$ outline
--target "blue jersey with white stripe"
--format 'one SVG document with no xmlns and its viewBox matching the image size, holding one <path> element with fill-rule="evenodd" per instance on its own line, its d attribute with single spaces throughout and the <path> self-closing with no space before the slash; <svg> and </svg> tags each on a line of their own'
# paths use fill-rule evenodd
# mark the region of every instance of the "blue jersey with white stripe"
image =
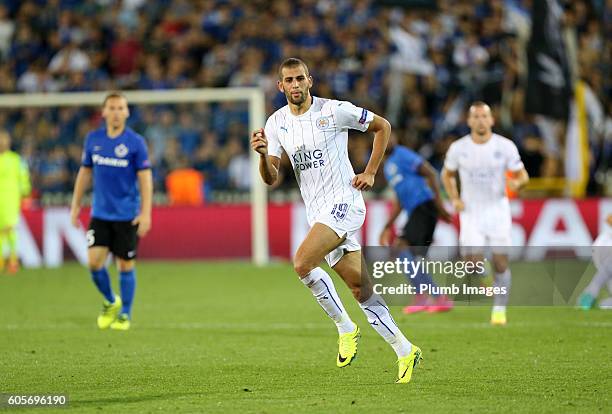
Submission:
<svg viewBox="0 0 612 414">
<path fill-rule="evenodd" d="M 137 174 L 139 170 L 147 169 L 151 167 L 144 138 L 131 129 L 126 127 L 120 135 L 114 138 L 108 137 L 105 126 L 88 134 L 85 141 L 82 160 L 82 165 L 92 169 L 93 183 L 93 202 L 92 217 L 104 220 L 115 221 L 128 221 L 133 219 L 139 214 L 140 206 L 140 197 Z"/>
<path fill-rule="evenodd" d="M 424 160 L 420 155 L 406 147 L 397 145 L 387 159 L 384 166 L 384 173 L 388 183 L 394 190 L 401 206 L 409 215 L 414 208 L 421 204 L 434 198 L 433 192 L 428 185 L 424 177 L 419 174 L 419 169 Z"/>
</svg>

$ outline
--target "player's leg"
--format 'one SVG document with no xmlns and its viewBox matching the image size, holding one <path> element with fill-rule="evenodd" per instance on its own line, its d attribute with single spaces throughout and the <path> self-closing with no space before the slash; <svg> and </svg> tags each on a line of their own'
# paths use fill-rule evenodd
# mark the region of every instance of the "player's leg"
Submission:
<svg viewBox="0 0 612 414">
<path fill-rule="evenodd" d="M 102 311 L 98 317 L 97 321 L 99 329 L 104 329 L 108 328 L 118 315 L 122 305 L 120 297 L 113 292 L 109 274 L 106 265 L 106 261 L 109 251 L 111 233 L 110 222 L 105 221 L 92 218 L 87 234 L 88 247 L 88 264 L 93 281 L 99 292 L 103 295 L 104 299 Z"/>
<path fill-rule="evenodd" d="M 341 243 L 342 239 L 329 227 L 321 223 L 315 223 L 298 249 L 294 258 L 294 268 L 304 285 L 308 287 L 322 308 L 335 323 L 340 334 L 352 332 L 357 328 L 348 315 L 337 293 L 331 277 L 319 266 L 324 257 Z"/>
<path fill-rule="evenodd" d="M 8 230 L 10 226 L 11 218 L 12 215 L 8 206 L 4 205 L 4 203 L 0 203 L 0 272 L 4 271 L 6 263 L 5 256 L 5 247 L 7 246 L 8 238 Z"/>
<path fill-rule="evenodd" d="M 129 330 L 131 323 L 132 306 L 135 293 L 136 281 L 135 260 L 126 260 L 119 258 L 117 261 L 117 266 L 119 270 L 119 278 L 120 290 L 123 304 L 120 313 L 115 321 L 110 325 L 111 329 L 118 330 Z"/>
<path fill-rule="evenodd" d="M 430 200 L 421 204 L 414 209 L 401 235 L 397 241 L 397 245 L 400 252 L 399 257 L 411 261 L 418 261 L 426 257 L 429 247 L 433 241 L 433 237 L 438 219 L 436 207 L 433 201 Z M 444 295 L 435 294 L 431 295 L 422 295 L 419 288 L 423 285 L 428 285 L 432 287 L 437 287 L 430 274 L 424 270 L 420 270 L 414 275 L 410 275 L 409 280 L 412 285 L 418 288 L 418 293 L 413 303 L 403 309 L 404 313 L 409 314 L 422 311 L 427 311 L 431 313 L 447 311 L 453 308 L 453 303 Z"/>
<path fill-rule="evenodd" d="M 4 228 L 0 225 L 0 272 L 2 272 L 3 271 L 5 266 L 4 247 L 6 243 L 7 239 L 7 234 Z"/>
<path fill-rule="evenodd" d="M 577 304 L 584 310 L 590 310 L 595 304 L 597 298 L 604 285 L 608 283 L 609 288 L 612 287 L 610 284 L 612 282 L 610 278 L 612 274 L 612 237 L 604 233 L 597 237 L 593 245 L 592 257 L 596 272 L 592 279 L 580 296 Z"/>
<path fill-rule="evenodd" d="M 399 367 L 398 382 L 409 382 L 413 367 L 417 365 L 421 357 L 421 350 L 409 342 L 400 330 L 391 315 L 388 307 L 382 297 L 374 292 L 372 288 L 372 283 L 368 273 L 366 265 L 360 250 L 346 252 L 333 268 L 344 281 L 351 290 L 365 314 L 369 323 L 373 328 L 393 349 L 398 357 Z"/>
<path fill-rule="evenodd" d="M 111 324 L 111 329 L 122 330 L 129 330 L 132 313 L 132 306 L 135 294 L 136 282 L 135 258 L 137 253 L 138 236 L 137 235 L 137 226 L 132 225 L 131 222 L 115 222 L 113 225 L 113 239 L 111 243 L 111 250 L 117 258 L 117 264 L 119 272 L 119 278 L 120 290 L 123 304 L 121 312 L 116 321 Z"/>
<path fill-rule="evenodd" d="M 494 295 L 493 302 L 493 306 L 491 318 L 491 323 L 495 325 L 502 325 L 506 324 L 506 308 L 509 299 L 511 286 L 511 272 L 508 266 L 508 255 L 494 251 L 492 256 L 494 275 L 494 287 L 501 289 L 504 293 Z"/>
<path fill-rule="evenodd" d="M 8 273 L 12 274 L 16 273 L 19 269 L 19 263 L 17 245 L 17 235 L 16 226 L 12 226 L 7 229 L 6 234 L 6 238 L 8 242 L 8 247 L 9 253 L 8 257 L 7 270 Z"/>
<path fill-rule="evenodd" d="M 394 249 L 398 252 L 397 257 L 402 260 L 414 261 L 418 260 L 414 255 L 409 244 L 404 237 L 408 228 L 408 224 L 402 234 L 402 236 L 397 239 L 394 245 Z M 411 304 L 403 308 L 403 313 L 410 314 L 426 311 L 430 301 L 429 295 L 421 293 L 419 289 L 417 292 Z M 434 283 L 430 276 L 421 272 L 417 274 L 413 275 L 406 274 L 409 283 L 418 289 L 423 284 L 428 284 L 432 285 Z"/>
<path fill-rule="evenodd" d="M 337 361 L 339 368 L 350 364 L 356 353 L 356 348 L 359 332 L 357 326 L 352 322 L 339 297 L 331 278 L 319 265 L 326 255 L 337 247 L 343 240 L 329 227 L 321 223 L 315 223 L 298 249 L 294 258 L 294 268 L 304 285 L 309 288 L 319 304 L 336 325 L 340 336 L 340 348 Z"/>
<path fill-rule="evenodd" d="M 112 289 L 110 277 L 106 268 L 106 261 L 109 251 L 108 247 L 102 246 L 93 246 L 88 249 L 88 264 L 93 281 L 96 286 L 106 301 L 113 303 L 115 300 L 115 295 Z"/>
</svg>

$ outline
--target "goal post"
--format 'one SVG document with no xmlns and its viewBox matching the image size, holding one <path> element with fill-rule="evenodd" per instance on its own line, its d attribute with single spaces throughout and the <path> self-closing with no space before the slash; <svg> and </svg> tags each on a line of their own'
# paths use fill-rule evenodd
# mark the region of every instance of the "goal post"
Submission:
<svg viewBox="0 0 612 414">
<path fill-rule="evenodd" d="M 263 126 L 265 122 L 265 104 L 264 93 L 260 88 L 248 87 L 231 87 L 229 88 L 202 88 L 163 90 L 132 90 L 123 92 L 131 105 L 136 104 L 144 105 L 240 101 L 248 101 L 249 126 L 248 137 L 250 132 Z M 260 266 L 269 263 L 268 227 L 267 212 L 267 190 L 265 185 L 259 178 L 259 158 L 255 152 L 249 150 L 250 158 L 251 188 L 250 192 L 251 208 L 251 243 L 253 263 Z M 18 109 L 31 107 L 48 108 L 63 106 L 100 106 L 108 92 L 67 92 L 63 93 L 5 94 L 0 94 L 0 108 Z"/>
</svg>

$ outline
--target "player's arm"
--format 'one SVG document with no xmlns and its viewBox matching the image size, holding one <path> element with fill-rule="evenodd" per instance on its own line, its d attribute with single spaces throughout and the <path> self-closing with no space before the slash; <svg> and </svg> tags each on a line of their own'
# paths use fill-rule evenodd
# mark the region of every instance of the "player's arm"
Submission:
<svg viewBox="0 0 612 414">
<path fill-rule="evenodd" d="M 259 154 L 260 158 L 259 163 L 259 168 L 260 174 L 264 182 L 268 185 L 273 185 L 278 179 L 280 163 L 280 158 L 272 155 L 268 155 L 268 143 L 264 129 L 260 128 L 252 133 L 251 144 L 252 149 Z"/>
<path fill-rule="evenodd" d="M 374 132 L 374 138 L 372 152 L 369 160 L 364 172 L 356 175 L 353 179 L 352 185 L 359 190 L 366 190 L 372 187 L 374 183 L 375 177 L 384 155 L 389 139 L 391 132 L 391 125 L 386 119 L 375 114 L 373 114 L 373 119 L 370 123 L 367 129 L 367 132 Z"/>
<path fill-rule="evenodd" d="M 512 178 L 508 179 L 507 184 L 511 191 L 516 192 L 518 191 L 528 183 L 529 177 L 528 173 L 525 168 L 520 169 L 520 170 L 512 172 Z"/>
<path fill-rule="evenodd" d="M 510 170 L 512 176 L 506 183 L 509 189 L 514 192 L 518 192 L 529 180 L 529 176 L 520 157 L 517 146 L 512 141 L 508 140 L 506 170 Z"/>
<path fill-rule="evenodd" d="M 386 246 L 390 245 L 391 235 L 391 229 L 395 221 L 401 212 L 402 210 L 399 201 L 397 197 L 393 197 L 392 202 L 392 208 L 391 213 L 387 222 L 380 236 L 379 241 L 379 245 Z"/>
<path fill-rule="evenodd" d="M 78 217 L 83 196 L 85 192 L 88 188 L 91 182 L 92 172 L 91 167 L 81 166 L 78 172 L 75 183 L 74 187 L 72 200 L 71 205 L 71 221 L 74 227 L 78 227 L 79 225 Z"/>
<path fill-rule="evenodd" d="M 438 211 L 440 218 L 446 222 L 450 222 L 451 218 L 450 214 L 446 210 L 443 205 L 441 196 L 440 192 L 440 188 L 436 171 L 431 165 L 430 163 L 425 160 L 419 165 L 418 173 L 424 177 L 429 186 L 432 190 L 434 194 L 434 202 Z"/>
<path fill-rule="evenodd" d="M 464 204 L 460 198 L 457 183 L 457 170 L 450 170 L 444 167 L 441 174 L 442 182 L 445 189 L 449 197 L 456 212 L 461 212 L 464 208 Z"/>
<path fill-rule="evenodd" d="M 137 232 L 139 237 L 143 237 L 147 234 L 151 227 L 152 198 L 153 190 L 152 170 L 149 168 L 139 170 L 137 174 L 141 201 L 141 205 L 140 214 L 131 223 L 138 226 Z"/>
</svg>

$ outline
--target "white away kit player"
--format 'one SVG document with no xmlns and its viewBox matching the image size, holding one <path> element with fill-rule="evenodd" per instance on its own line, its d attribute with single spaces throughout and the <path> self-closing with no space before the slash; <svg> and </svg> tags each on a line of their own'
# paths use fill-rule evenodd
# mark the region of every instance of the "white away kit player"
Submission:
<svg viewBox="0 0 612 414">
<path fill-rule="evenodd" d="M 371 284 L 356 236 L 364 222 L 366 210 L 361 191 L 371 187 L 384 154 L 391 130 L 389 123 L 383 118 L 350 103 L 311 96 L 312 78 L 305 63 L 299 59 L 291 58 L 284 61 L 279 68 L 278 89 L 285 94 L 288 104 L 269 117 L 264 128 L 252 132 L 251 147 L 260 154 L 260 175 L 269 186 L 277 180 L 281 154 L 286 152 L 291 162 L 307 212 L 307 219 L 311 228 L 294 256 L 294 268 L 304 285 L 309 288 L 324 311 L 336 324 L 339 335 L 338 367 L 348 366 L 356 356 L 360 330 L 348 315 L 329 275 L 319 266 L 324 259 L 348 285 L 374 330 L 393 348 L 398 358 L 398 383 L 410 382 L 413 369 L 421 360 L 421 350 L 406 339 L 394 321 L 383 298 L 373 292 Z M 349 129 L 375 132 L 372 154 L 364 172 L 356 175 L 349 160 L 347 146 Z"/>
<path fill-rule="evenodd" d="M 505 193 L 506 183 L 512 191 L 517 191 L 528 182 L 529 177 L 520 158 L 517 147 L 511 140 L 492 132 L 494 121 L 490 108 L 486 103 L 478 101 L 470 105 L 467 122 L 471 133 L 452 143 L 446 155 L 442 176 L 442 181 L 455 209 L 460 215 L 460 244 L 464 257 L 469 261 L 482 260 L 485 246 L 490 246 L 493 254 L 493 266 L 495 273 L 495 286 L 507 293 L 494 296 L 494 304 L 490 323 L 503 326 L 506 322 L 506 311 L 511 283 L 511 274 L 508 265 L 507 249 L 511 244 L 511 215 L 509 201 Z M 506 171 L 513 172 L 513 178 L 506 180 Z M 456 178 L 459 174 L 461 190 L 459 194 Z"/>
</svg>

